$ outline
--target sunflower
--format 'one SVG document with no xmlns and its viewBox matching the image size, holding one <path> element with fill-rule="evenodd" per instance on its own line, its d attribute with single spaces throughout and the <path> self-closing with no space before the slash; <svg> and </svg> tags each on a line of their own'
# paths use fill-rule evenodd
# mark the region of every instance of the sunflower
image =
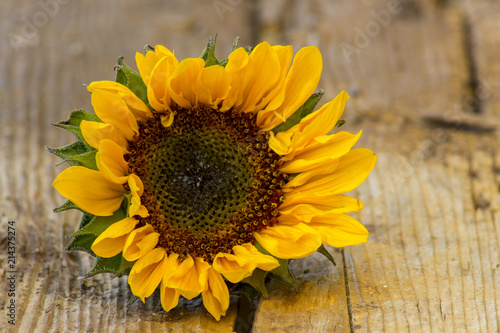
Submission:
<svg viewBox="0 0 500 333">
<path fill-rule="evenodd" d="M 116 81 L 96 81 L 87 86 L 95 114 L 80 110 L 74 111 L 69 120 L 56 125 L 74 132 L 79 141 L 67 146 L 51 150 L 72 165 L 56 177 L 53 186 L 69 201 L 56 211 L 76 208 L 84 212 L 79 230 L 72 235 L 68 249 L 83 249 L 99 258 L 88 276 L 103 272 L 129 275 L 128 280 L 132 293 L 143 301 L 159 287 L 163 309 L 167 312 L 177 305 L 180 295 L 189 300 L 201 294 L 206 308 L 218 321 L 230 305 L 228 284 L 251 281 L 253 272 L 276 272 L 291 259 L 303 258 L 319 250 L 324 253 L 323 244 L 341 247 L 365 242 L 369 233 L 358 221 L 343 213 L 361 210 L 362 204 L 357 199 L 342 195 L 361 184 L 376 164 L 376 155 L 368 149 L 351 149 L 362 135 L 345 132 L 329 133 L 338 123 L 349 97 L 345 91 L 313 113 L 313 109 L 323 93 L 314 93 L 322 71 L 322 57 L 316 46 L 302 48 L 293 56 L 292 46 L 272 46 L 264 42 L 249 50 L 235 46 L 227 60 L 218 61 L 213 52 L 215 43 L 212 39 L 200 58 L 188 58 L 179 62 L 174 53 L 160 45 L 135 55 L 139 74 L 118 60 Z"/>
</svg>

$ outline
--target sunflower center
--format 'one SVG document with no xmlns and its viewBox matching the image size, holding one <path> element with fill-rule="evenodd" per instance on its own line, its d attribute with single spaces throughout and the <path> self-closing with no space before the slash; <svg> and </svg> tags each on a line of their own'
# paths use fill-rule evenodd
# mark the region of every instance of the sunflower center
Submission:
<svg viewBox="0 0 500 333">
<path fill-rule="evenodd" d="M 218 252 L 230 253 L 233 246 L 254 241 L 253 233 L 277 222 L 278 208 L 284 198 L 281 190 L 287 176 L 279 171 L 280 157 L 268 147 L 269 133 L 259 131 L 252 114 L 236 113 L 232 111 L 220 112 L 204 107 L 198 107 L 190 110 L 179 108 L 175 110 L 174 123 L 168 128 L 163 127 L 159 118 L 140 124 L 140 133 L 136 141 L 130 143 L 128 159 L 130 172 L 137 174 L 143 182 L 145 189 L 140 201 L 149 210 L 150 216 L 141 220 L 139 226 L 149 222 L 160 236 L 158 245 L 170 252 L 176 252 L 182 259 L 188 254 L 211 261 Z"/>
</svg>

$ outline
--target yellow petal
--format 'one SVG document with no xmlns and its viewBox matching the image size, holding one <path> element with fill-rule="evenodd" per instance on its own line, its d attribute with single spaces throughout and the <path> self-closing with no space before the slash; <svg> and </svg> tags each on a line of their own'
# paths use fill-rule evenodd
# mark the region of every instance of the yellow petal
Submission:
<svg viewBox="0 0 500 333">
<path fill-rule="evenodd" d="M 275 152 L 279 155 L 285 156 L 289 154 L 292 150 L 291 141 L 292 137 L 294 134 L 290 132 L 279 132 L 275 135 L 271 130 L 270 132 L 269 147 Z"/>
<path fill-rule="evenodd" d="M 164 281 L 165 286 L 177 289 L 184 298 L 191 299 L 197 296 L 202 292 L 203 288 L 200 283 L 199 274 L 192 258 L 189 254 L 180 264 L 178 261 L 178 256 L 175 254 L 171 254 L 168 259 L 169 263 L 169 268 L 167 276 L 165 276 Z"/>
<path fill-rule="evenodd" d="M 320 78 L 322 69 L 322 58 L 317 46 L 311 46 L 300 49 L 295 56 L 291 68 L 287 75 L 284 89 L 285 95 L 282 104 L 276 108 L 275 113 L 266 112 L 257 117 L 257 125 L 264 130 L 270 130 L 288 118 L 292 114 L 309 98 L 316 88 Z M 275 108 L 278 103 L 271 105 Z M 270 111 L 270 108 L 266 108 L 266 111 Z M 266 117 L 263 116 L 265 113 Z"/>
<path fill-rule="evenodd" d="M 341 214 L 330 213 L 314 216 L 308 225 L 320 233 L 323 243 L 326 244 L 337 247 L 341 247 L 364 243 L 366 242 L 369 234 L 366 228 L 360 223 L 352 217 L 347 215 Z"/>
<path fill-rule="evenodd" d="M 294 177 L 284 186 L 283 191 L 288 192 L 295 188 L 297 188 L 305 184 L 308 184 L 311 180 L 316 178 L 321 175 L 330 174 L 334 172 L 338 167 L 340 163 L 341 159 L 335 159 L 330 162 L 330 164 L 323 166 L 323 168 L 300 173 Z"/>
<path fill-rule="evenodd" d="M 143 218 L 149 216 L 147 209 L 141 203 L 140 196 L 142 195 L 144 188 L 142 181 L 137 175 L 131 174 L 128 178 L 128 184 L 130 189 L 131 197 L 129 211 L 129 216 L 138 215 Z"/>
<path fill-rule="evenodd" d="M 223 253 L 219 253 L 215 258 L 213 264 L 214 269 L 225 276 L 230 282 L 236 283 L 251 275 L 253 271 L 242 268 L 242 266 L 245 263 L 240 264 L 236 261 L 238 260 L 234 255 L 230 254 Z"/>
<path fill-rule="evenodd" d="M 96 114 L 100 119 L 109 124 L 113 125 L 117 132 L 128 140 L 131 141 L 138 132 L 138 127 L 136 119 L 123 100 L 112 93 L 102 90 L 97 90 L 91 94 L 91 102 L 94 108 Z"/>
<path fill-rule="evenodd" d="M 97 149 L 99 148 L 100 141 L 104 139 L 108 139 L 113 141 L 119 145 L 123 153 L 128 153 L 128 141 L 121 135 L 117 132 L 113 125 L 105 123 L 96 122 L 83 120 L 80 125 L 80 129 L 85 140 L 89 145 Z"/>
<path fill-rule="evenodd" d="M 344 213 L 362 210 L 363 204 L 357 199 L 342 195 L 319 195 L 312 193 L 298 193 L 291 196 L 286 196 L 286 200 L 279 208 L 280 215 L 280 223 L 284 223 L 281 219 L 285 218 L 289 221 L 291 217 L 297 221 L 296 223 L 304 222 L 310 222 L 313 217 L 319 214 L 328 213 Z"/>
<path fill-rule="evenodd" d="M 280 60 L 275 49 L 274 49 L 266 42 L 262 42 L 253 49 L 249 57 L 249 66 L 251 70 L 251 74 L 247 71 L 244 85 L 239 88 L 242 101 L 241 105 L 236 104 L 240 111 L 249 112 L 260 110 L 269 102 L 269 98 L 265 98 L 274 90 L 279 83 L 281 71 Z"/>
<path fill-rule="evenodd" d="M 326 137 L 330 140 L 322 139 L 323 143 L 319 143 L 315 141 L 305 146 L 302 150 L 296 151 L 294 158 L 292 160 L 286 161 L 280 169 L 283 172 L 290 174 L 305 172 L 312 170 L 323 170 L 326 174 L 326 168 L 333 163 L 337 159 L 348 153 L 361 136 L 361 131 L 356 135 L 346 132 L 340 132 Z"/>
<path fill-rule="evenodd" d="M 159 60 L 165 57 L 168 59 L 168 62 L 175 66 L 179 63 L 178 62 L 173 53 L 162 45 L 157 45 L 154 52 L 149 51 L 144 55 L 140 53 L 136 53 L 136 63 L 139 70 L 141 76 L 145 84 L 148 85 L 150 80 L 151 73 L 153 69 Z"/>
<path fill-rule="evenodd" d="M 153 68 L 151 74 L 150 78 L 147 84 L 147 91 L 148 99 L 151 105 L 156 111 L 163 112 L 170 112 L 170 106 L 171 102 L 170 95 L 167 88 L 169 78 L 173 71 L 177 63 L 173 63 L 171 58 L 165 56 L 158 61 Z"/>
<path fill-rule="evenodd" d="M 292 133 L 295 133 L 292 139 L 292 147 L 294 151 L 301 150 L 308 144 L 315 141 L 318 137 L 323 136 L 332 130 L 342 114 L 345 107 L 345 103 L 350 96 L 343 90 L 334 100 L 326 104 L 318 110 L 303 118 L 300 123 L 287 130 Z"/>
<path fill-rule="evenodd" d="M 285 86 L 285 98 L 283 103 L 280 107 L 278 112 L 287 118 L 294 112 L 309 98 L 316 88 L 321 76 L 322 66 L 322 58 L 319 49 L 315 46 L 301 48 L 294 57 L 292 65 L 288 74 L 287 74 Z"/>
<path fill-rule="evenodd" d="M 341 158 L 338 167 L 331 174 L 325 174 L 315 175 L 310 178 L 307 183 L 303 184 L 292 189 L 294 185 L 293 180 L 286 184 L 284 188 L 285 191 L 292 190 L 288 193 L 291 195 L 300 192 L 315 193 L 319 195 L 338 194 L 344 193 L 350 191 L 358 186 L 364 181 L 375 165 L 377 159 L 375 154 L 370 150 L 362 148 L 352 150 Z M 303 174 L 313 175 L 315 171 L 310 171 Z"/>
<path fill-rule="evenodd" d="M 110 258 L 116 255 L 121 252 L 124 248 L 125 243 L 129 235 L 135 227 L 138 221 L 134 218 L 126 218 L 114 223 L 110 226 L 102 233 L 101 233 L 93 243 L 91 247 L 92 250 L 97 256 L 105 258 Z"/>
<path fill-rule="evenodd" d="M 355 198 L 343 195 L 330 195 L 320 195 L 311 193 L 307 194 L 301 193 L 297 193 L 293 195 L 287 195 L 285 200 L 279 209 L 280 213 L 285 214 L 285 210 L 298 205 L 305 204 L 315 204 L 319 206 L 324 206 L 330 209 L 335 210 L 336 213 L 343 213 L 347 212 L 360 211 L 363 207 L 362 202 Z"/>
<path fill-rule="evenodd" d="M 167 270 L 167 260 L 164 260 L 165 256 L 165 249 L 161 248 L 155 248 L 144 255 L 132 266 L 128 280 L 132 293 L 137 296 L 145 303 L 145 298 L 150 296 L 158 286 Z"/>
<path fill-rule="evenodd" d="M 233 247 L 233 252 L 236 257 L 246 260 L 248 264 L 256 264 L 257 268 L 267 271 L 269 271 L 279 266 L 279 262 L 273 257 L 259 252 L 257 248 L 251 244 L 247 243 L 240 246 Z"/>
<path fill-rule="evenodd" d="M 160 291 L 161 302 L 163 309 L 167 312 L 168 312 L 173 308 L 177 306 L 180 294 L 176 289 L 167 287 L 163 282 L 161 282 Z"/>
<path fill-rule="evenodd" d="M 321 235 L 315 230 L 303 223 L 300 223 L 293 226 L 282 225 L 278 225 L 264 229 L 259 232 L 254 232 L 254 236 L 257 242 L 273 256 L 284 259 L 303 258 L 315 252 L 321 244 Z"/>
<path fill-rule="evenodd" d="M 238 48 L 230 54 L 228 58 L 228 62 L 225 69 L 231 76 L 231 89 L 228 95 L 224 100 L 222 106 L 220 110 L 225 111 L 233 107 L 237 102 L 239 106 L 242 102 L 242 97 L 239 96 L 243 94 L 243 90 L 246 85 L 246 81 L 251 73 L 251 69 L 248 68 L 249 56 L 247 52 L 244 48 Z"/>
<path fill-rule="evenodd" d="M 221 275 L 210 266 L 202 268 L 200 266 L 200 260 L 195 261 L 200 272 L 200 280 L 202 281 L 203 289 L 202 293 L 203 303 L 208 312 L 217 320 L 220 320 L 221 316 L 225 315 L 229 305 L 229 292 L 226 284 Z"/>
<path fill-rule="evenodd" d="M 128 237 L 123 247 L 123 257 L 128 261 L 134 261 L 138 259 L 151 250 L 157 245 L 159 238 L 159 233 L 155 232 L 153 228 L 149 223 L 141 227 L 132 231 Z"/>
<path fill-rule="evenodd" d="M 168 82 L 168 91 L 172 100 L 182 107 L 187 108 L 192 108 L 197 104 L 196 87 L 195 83 L 197 80 L 200 73 L 204 67 L 205 64 L 202 58 L 188 58 L 183 60 L 182 60 L 171 75 Z"/>
<path fill-rule="evenodd" d="M 221 253 L 217 254 L 213 263 L 213 268 L 220 273 L 231 282 L 237 283 L 249 276 L 251 276 L 256 267 L 268 271 L 273 269 L 279 266 L 279 262 L 271 256 L 260 253 L 252 244 L 244 244 L 233 247 L 233 254 Z"/>
<path fill-rule="evenodd" d="M 101 216 L 110 216 L 119 209 L 124 197 L 125 190 L 122 185 L 116 184 L 109 181 L 98 171 L 92 170 L 79 166 L 73 166 L 63 171 L 54 181 L 52 185 L 58 190 L 61 195 L 67 198 L 80 208 L 85 211 L 94 215 Z"/>
<path fill-rule="evenodd" d="M 120 146 L 116 143 L 108 139 L 104 139 L 100 141 L 98 153 L 97 151 L 96 156 L 96 163 L 98 168 L 102 175 L 106 177 L 108 180 L 117 184 L 123 184 L 127 182 L 128 178 L 128 164 L 125 160 Z"/>
<path fill-rule="evenodd" d="M 152 113 L 142 100 L 139 99 L 130 89 L 123 85 L 117 82 L 113 81 L 95 81 L 90 84 L 86 89 L 90 92 L 94 92 L 100 90 L 106 91 L 116 95 L 117 97 L 122 99 L 127 105 L 130 110 L 137 120 L 141 121 L 145 121 L 149 118 L 153 117 Z"/>
<path fill-rule="evenodd" d="M 173 123 L 174 117 L 174 113 L 172 112 L 167 112 L 166 115 L 162 116 L 161 117 L 161 122 L 164 127 L 169 127 Z"/>
<path fill-rule="evenodd" d="M 208 67 L 202 69 L 197 80 L 197 94 L 199 103 L 210 106 L 214 108 L 218 107 L 219 103 L 227 97 L 230 87 L 231 76 L 223 67 L 216 65 Z"/>
<path fill-rule="evenodd" d="M 270 102 L 266 105 L 265 110 L 274 110 L 278 108 L 283 102 L 285 97 L 285 91 L 286 75 L 290 67 L 292 61 L 293 55 L 293 50 L 292 46 L 285 46 L 277 45 L 271 47 L 275 50 L 277 54 L 279 59 L 281 72 L 280 75 L 280 81 L 270 96 Z"/>
</svg>

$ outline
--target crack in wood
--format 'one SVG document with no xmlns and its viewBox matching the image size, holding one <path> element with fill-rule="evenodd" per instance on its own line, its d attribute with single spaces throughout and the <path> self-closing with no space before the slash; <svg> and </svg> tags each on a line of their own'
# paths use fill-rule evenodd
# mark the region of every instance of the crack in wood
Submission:
<svg viewBox="0 0 500 333">
<path fill-rule="evenodd" d="M 349 318 L 350 332 L 354 333 L 354 321 L 352 308 L 350 298 L 350 292 L 348 280 L 346 262 L 345 258 L 344 249 L 341 249 L 342 258 L 343 266 L 344 279 L 346 294 L 346 298 L 348 314 Z"/>
</svg>

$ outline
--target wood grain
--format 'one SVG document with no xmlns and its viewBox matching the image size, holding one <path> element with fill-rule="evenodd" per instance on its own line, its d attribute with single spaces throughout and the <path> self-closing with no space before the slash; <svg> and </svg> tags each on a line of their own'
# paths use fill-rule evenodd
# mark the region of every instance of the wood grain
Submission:
<svg viewBox="0 0 500 333">
<path fill-rule="evenodd" d="M 500 75 L 497 60 L 499 6 L 493 1 L 400 1 L 401 11 L 390 15 L 390 22 L 384 24 L 373 16 L 389 10 L 389 2 L 380 0 L 332 1 L 321 0 L 291 1 L 180 0 L 170 1 L 59 1 L 57 9 L 45 11 L 40 2 L 7 0 L 0 3 L 0 99 L 0 282 L 1 332 L 120 332 L 125 331 L 230 332 L 237 328 L 237 296 L 233 296 L 227 316 L 217 323 L 203 308 L 200 300 L 182 301 L 179 307 L 166 314 L 161 308 L 158 296 L 127 306 L 131 294 L 125 278 L 110 279 L 107 275 L 79 281 L 78 277 L 90 269 L 93 260 L 87 254 L 65 252 L 66 236 L 77 228 L 77 213 L 53 214 L 52 209 L 64 201 L 50 185 L 65 166 L 43 149 L 71 143 L 72 137 L 50 124 L 66 118 L 71 110 L 81 107 L 91 111 L 90 99 L 82 84 L 114 77 L 113 66 L 120 55 L 134 68 L 134 55 L 146 44 L 162 44 L 174 49 L 179 58 L 198 56 L 209 37 L 218 33 L 218 56 L 224 58 L 230 51 L 233 37 L 239 35 L 244 46 L 266 39 L 272 43 L 293 45 L 295 51 L 306 45 L 318 45 L 323 55 L 324 69 L 320 87 L 326 91 L 323 104 L 345 88 L 351 96 L 344 117 L 348 122 L 343 129 L 353 132 L 364 129 L 358 147 L 372 148 L 379 157 L 377 166 L 366 182 L 352 194 L 364 201 L 365 209 L 355 215 L 372 233 L 367 243 L 332 252 L 338 264 L 335 268 L 319 254 L 293 262 L 292 267 L 299 279 L 297 293 L 278 281 L 270 283 L 271 299 L 261 301 L 254 317 L 254 332 L 497 332 L 500 328 L 500 156 L 499 145 Z M 16 327 L 7 324 L 7 221 L 16 221 Z M 346 43 L 357 49 L 350 55 L 344 51 Z M 359 32 L 370 33 L 364 44 Z"/>
</svg>

